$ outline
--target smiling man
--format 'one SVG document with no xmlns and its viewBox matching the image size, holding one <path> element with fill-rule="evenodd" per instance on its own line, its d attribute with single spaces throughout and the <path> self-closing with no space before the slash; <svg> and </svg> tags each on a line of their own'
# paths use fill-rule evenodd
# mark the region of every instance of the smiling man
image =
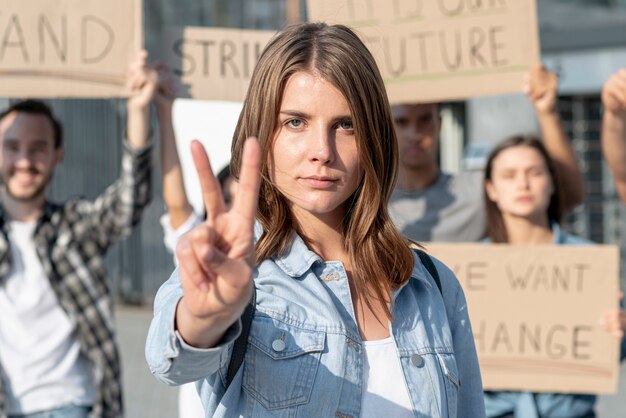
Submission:
<svg viewBox="0 0 626 418">
<path fill-rule="evenodd" d="M 62 128 L 47 105 L 40 101 L 28 100 L 16 103 L 0 114 L 0 172 L 2 179 L 0 197 L 0 417 L 22 418 L 43 416 L 57 418 L 118 417 L 123 415 L 119 358 L 114 334 L 110 296 L 102 259 L 109 246 L 129 233 L 150 200 L 150 146 L 148 142 L 149 107 L 156 85 L 156 73 L 146 66 L 147 55 L 140 53 L 129 71 L 130 86 L 134 93 L 128 101 L 128 138 L 125 142 L 120 178 L 93 201 L 74 199 L 61 204 L 53 203 L 47 199 L 47 190 L 55 169 L 63 159 Z"/>
</svg>

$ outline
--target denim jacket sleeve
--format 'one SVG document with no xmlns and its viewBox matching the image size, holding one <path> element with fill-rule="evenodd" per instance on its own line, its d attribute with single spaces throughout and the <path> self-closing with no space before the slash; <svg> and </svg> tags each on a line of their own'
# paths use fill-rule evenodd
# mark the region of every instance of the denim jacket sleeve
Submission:
<svg viewBox="0 0 626 418">
<path fill-rule="evenodd" d="M 452 271 L 437 259 L 433 258 L 442 283 L 442 291 L 454 346 L 454 352 L 459 374 L 459 384 L 457 417 L 461 418 L 466 417 L 471 418 L 484 417 L 485 413 L 482 383 L 472 329 L 470 321 L 467 302 L 459 282 Z"/>
<path fill-rule="evenodd" d="M 154 315 L 150 325 L 145 348 L 145 356 L 151 372 L 160 380 L 169 385 L 177 385 L 199 380 L 215 373 L 229 362 L 234 342 L 241 332 L 241 321 L 239 320 L 231 326 L 217 346 L 209 349 L 202 349 L 193 347 L 185 343 L 175 328 L 175 318 L 176 306 L 184 294 L 180 282 L 178 270 L 175 270 L 169 279 L 160 288 L 156 296 L 154 304 Z"/>
</svg>

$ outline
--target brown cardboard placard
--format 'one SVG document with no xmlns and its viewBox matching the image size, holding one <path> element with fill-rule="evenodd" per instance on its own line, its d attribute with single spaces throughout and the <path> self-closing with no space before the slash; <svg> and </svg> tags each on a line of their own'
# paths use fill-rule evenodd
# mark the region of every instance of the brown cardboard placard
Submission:
<svg viewBox="0 0 626 418">
<path fill-rule="evenodd" d="M 608 245 L 578 246 L 556 246 L 548 245 L 520 246 L 477 244 L 443 244 L 427 243 L 427 252 L 439 259 L 455 272 L 464 290 L 467 299 L 485 390 L 524 390 L 541 392 L 590 393 L 612 393 L 616 391 L 619 372 L 619 343 L 617 339 L 600 328 L 597 321 L 605 311 L 616 308 L 619 278 L 619 253 L 617 247 Z"/>
<path fill-rule="evenodd" d="M 19 97 L 119 97 L 129 95 L 125 86 L 128 64 L 143 44 L 142 14 L 142 0 L 109 0 L 105 1 L 65 0 L 51 0 L 32 2 L 20 0 L 3 0 L 0 18 L 0 96 Z"/>
<path fill-rule="evenodd" d="M 309 20 L 344 24 L 356 30 L 375 57 L 385 82 L 391 103 L 431 102 L 466 98 L 481 95 L 521 92 L 523 74 L 531 65 L 539 62 L 539 40 L 535 0 L 489 0 L 483 1 L 459 0 L 307 0 Z"/>
<path fill-rule="evenodd" d="M 187 97 L 207 100 L 242 101 L 245 97 L 252 72 L 263 49 L 275 32 L 271 31 L 246 30 L 218 28 L 186 27 L 179 29 L 170 29 L 166 35 L 166 49 L 163 54 L 166 62 L 180 85 L 178 97 Z"/>
</svg>

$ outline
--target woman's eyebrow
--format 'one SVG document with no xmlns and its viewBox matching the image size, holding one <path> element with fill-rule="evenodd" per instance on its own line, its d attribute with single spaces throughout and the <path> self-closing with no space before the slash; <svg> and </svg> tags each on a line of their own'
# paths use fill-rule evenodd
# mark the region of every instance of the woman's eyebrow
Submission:
<svg viewBox="0 0 626 418">
<path fill-rule="evenodd" d="M 310 119 L 310 115 L 304 112 L 296 110 L 292 110 L 286 109 L 280 111 L 280 114 L 283 114 L 291 116 L 299 117 L 305 119 Z"/>
</svg>

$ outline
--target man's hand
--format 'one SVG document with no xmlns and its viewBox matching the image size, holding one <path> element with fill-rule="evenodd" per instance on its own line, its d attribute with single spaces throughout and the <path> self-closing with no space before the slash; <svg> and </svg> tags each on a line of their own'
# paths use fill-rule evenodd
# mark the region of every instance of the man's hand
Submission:
<svg viewBox="0 0 626 418">
<path fill-rule="evenodd" d="M 148 107 L 154 96 L 157 88 L 158 75 L 156 70 L 147 64 L 148 55 L 146 51 L 142 50 L 137 55 L 130 65 L 127 74 L 127 86 L 131 92 L 131 96 L 128 100 L 128 104 L 129 108 L 138 108 L 143 109 Z"/>
</svg>

